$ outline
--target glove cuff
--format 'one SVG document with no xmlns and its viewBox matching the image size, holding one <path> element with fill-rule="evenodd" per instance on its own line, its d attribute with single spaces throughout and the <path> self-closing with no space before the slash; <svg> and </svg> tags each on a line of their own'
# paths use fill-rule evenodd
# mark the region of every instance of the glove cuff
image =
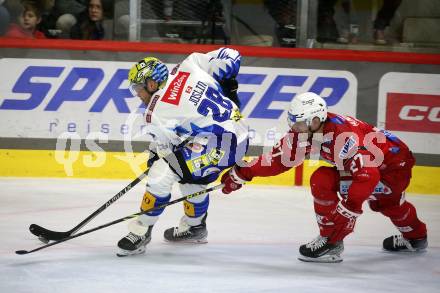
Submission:
<svg viewBox="0 0 440 293">
<path fill-rule="evenodd" d="M 239 172 L 239 171 L 236 166 L 234 166 L 229 173 L 231 178 L 233 182 L 237 184 L 241 184 L 241 185 L 249 181 L 245 179 L 244 179 L 242 175 Z"/>
<path fill-rule="evenodd" d="M 342 201 L 340 201 L 337 206 L 336 209 L 337 213 L 338 213 L 344 217 L 350 219 L 355 219 L 361 215 L 361 213 L 357 213 L 352 211 L 348 209 L 343 205 Z"/>
</svg>

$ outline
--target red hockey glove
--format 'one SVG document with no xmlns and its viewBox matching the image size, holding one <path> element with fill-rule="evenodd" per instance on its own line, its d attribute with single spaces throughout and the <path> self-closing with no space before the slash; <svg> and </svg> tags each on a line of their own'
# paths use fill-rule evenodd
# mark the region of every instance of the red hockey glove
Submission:
<svg viewBox="0 0 440 293">
<path fill-rule="evenodd" d="M 222 187 L 222 192 L 226 194 L 228 194 L 241 188 L 243 184 L 248 181 L 240 174 L 240 173 L 238 169 L 234 166 L 229 170 L 225 173 L 223 175 L 221 179 L 221 181 L 224 185 L 223 189 Z"/>
<path fill-rule="evenodd" d="M 348 209 L 344 206 L 342 202 L 339 202 L 336 208 L 331 213 L 331 214 L 322 218 L 320 228 L 321 236 L 328 237 L 330 243 L 335 243 L 342 240 L 349 234 L 353 232 L 357 218 L 361 214 L 352 211 Z"/>
</svg>

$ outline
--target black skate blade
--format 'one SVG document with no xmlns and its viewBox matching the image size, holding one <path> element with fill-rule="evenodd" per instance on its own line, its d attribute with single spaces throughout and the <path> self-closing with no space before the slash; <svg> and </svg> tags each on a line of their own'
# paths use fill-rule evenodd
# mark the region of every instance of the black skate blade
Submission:
<svg viewBox="0 0 440 293">
<path fill-rule="evenodd" d="M 207 244 L 208 242 L 208 240 L 206 239 L 195 239 L 179 240 L 177 241 L 173 240 L 169 240 L 165 238 L 164 237 L 164 242 L 167 243 L 175 245 L 180 245 L 178 244 L 185 245 L 190 245 L 203 244 Z"/>
<path fill-rule="evenodd" d="M 119 257 L 136 256 L 134 255 L 144 254 L 146 250 L 145 247 L 141 247 L 135 250 L 131 251 L 121 249 L 115 254 Z"/>
<path fill-rule="evenodd" d="M 308 257 L 304 256 L 298 257 L 298 260 L 305 262 L 314 263 L 339 263 L 343 261 L 342 257 L 337 255 L 331 255 L 333 256 L 321 257 L 316 258 Z"/>
<path fill-rule="evenodd" d="M 405 249 L 407 250 L 397 250 L 393 251 L 382 248 L 382 252 L 389 254 L 400 254 L 404 255 L 409 254 L 422 254 L 427 252 L 427 250 L 426 248 L 422 249 L 411 250 Z"/>
</svg>

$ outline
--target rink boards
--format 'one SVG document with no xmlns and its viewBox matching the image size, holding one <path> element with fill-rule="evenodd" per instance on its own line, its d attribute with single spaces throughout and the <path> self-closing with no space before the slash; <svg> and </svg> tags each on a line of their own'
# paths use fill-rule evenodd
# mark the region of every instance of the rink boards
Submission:
<svg viewBox="0 0 440 293">
<path fill-rule="evenodd" d="M 149 55 L 157 56 L 171 68 L 192 52 L 206 52 L 219 48 L 219 45 L 190 45 L 79 41 L 41 40 L 37 43 L 25 40 L 1 40 L 0 45 L 0 141 L 0 176 L 31 177 L 114 178 L 133 178 L 145 168 L 145 156 L 140 153 L 146 148 L 126 148 L 125 141 L 142 146 L 142 137 L 137 134 L 144 124 L 139 115 L 142 111 L 139 101 L 128 93 L 126 75 L 133 62 Z M 417 159 L 409 192 L 440 195 L 440 92 L 440 59 L 438 54 L 420 54 L 389 52 L 362 52 L 339 50 L 264 48 L 233 46 L 243 54 L 242 65 L 238 79 L 240 86 L 238 92 L 242 105 L 242 112 L 251 128 L 251 147 L 272 146 L 286 131 L 286 109 L 296 94 L 305 91 L 313 91 L 324 97 L 329 105 L 329 111 L 352 116 L 391 131 L 408 144 Z M 303 166 L 276 177 L 255 179 L 256 184 L 295 185 L 308 185 L 310 175 L 320 163 L 307 161 Z M 70 139 L 70 152 L 54 151 L 67 149 L 57 145 L 61 136 Z M 91 143 L 92 147 L 73 148 L 74 140 Z M 105 148 L 93 147 L 95 141 L 103 142 Z M 257 155 L 262 152 L 253 152 L 249 155 Z"/>
<path fill-rule="evenodd" d="M 46 150 L 24 150 L 0 149 L 0 176 L 17 177 L 39 177 L 82 178 L 111 179 L 132 179 L 139 175 L 146 167 L 146 162 L 149 156 L 145 153 L 109 152 L 92 152 L 88 151 L 70 152 L 71 153 Z M 310 177 L 314 170 L 320 166 L 326 164 L 321 161 L 315 161 L 307 160 L 301 168 L 294 168 L 278 176 L 261 178 L 255 178 L 250 184 L 277 185 L 291 186 L 298 185 L 308 186 Z M 407 191 L 411 193 L 426 194 L 440 194 L 440 168 L 427 166 L 415 166 L 413 169 L 413 177 L 410 185 Z"/>
</svg>

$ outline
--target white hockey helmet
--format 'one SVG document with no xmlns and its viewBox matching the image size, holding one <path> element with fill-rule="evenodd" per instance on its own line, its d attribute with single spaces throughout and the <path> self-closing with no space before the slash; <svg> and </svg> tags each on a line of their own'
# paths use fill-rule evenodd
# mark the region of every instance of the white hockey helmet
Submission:
<svg viewBox="0 0 440 293">
<path fill-rule="evenodd" d="M 294 97 L 290 105 L 288 112 L 288 124 L 290 128 L 297 122 L 301 122 L 302 121 L 306 122 L 307 126 L 310 126 L 312 121 L 314 117 L 318 117 L 322 123 L 327 119 L 327 106 L 325 100 L 318 95 L 312 92 L 305 92 Z"/>
</svg>

